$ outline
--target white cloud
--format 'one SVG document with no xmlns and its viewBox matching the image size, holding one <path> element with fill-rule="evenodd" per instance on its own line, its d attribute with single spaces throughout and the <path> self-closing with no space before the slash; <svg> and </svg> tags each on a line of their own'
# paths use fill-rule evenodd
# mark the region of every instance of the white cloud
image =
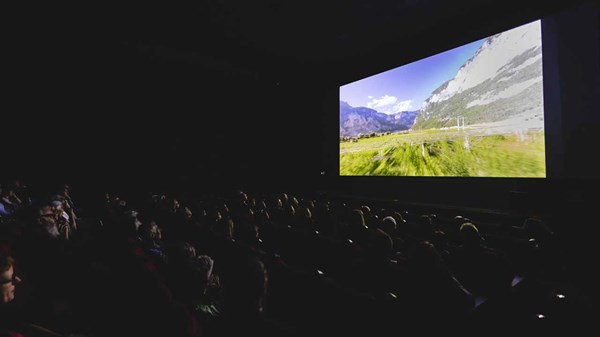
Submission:
<svg viewBox="0 0 600 337">
<path fill-rule="evenodd" d="M 412 108 L 412 104 L 413 100 L 407 100 L 399 102 L 393 107 L 393 113 L 395 113 L 403 111 L 410 111 Z"/>
<path fill-rule="evenodd" d="M 375 98 L 371 100 L 371 101 L 367 103 L 367 107 L 373 109 L 378 110 L 378 108 L 382 108 L 393 104 L 396 103 L 397 99 L 396 97 L 388 95 L 385 95 L 380 98 L 379 99 Z"/>
<path fill-rule="evenodd" d="M 376 98 L 372 98 L 370 102 L 367 103 L 367 107 L 383 113 L 389 114 L 393 107 L 393 103 L 394 105 L 397 101 L 397 98 L 393 96 L 388 95 L 384 95 L 378 99 Z"/>
<path fill-rule="evenodd" d="M 384 95 L 379 98 L 372 98 L 370 102 L 367 103 L 367 107 L 375 110 L 382 113 L 388 114 L 392 114 L 403 111 L 406 111 L 412 108 L 412 100 L 407 100 L 398 102 L 397 97 L 388 95 Z"/>
</svg>

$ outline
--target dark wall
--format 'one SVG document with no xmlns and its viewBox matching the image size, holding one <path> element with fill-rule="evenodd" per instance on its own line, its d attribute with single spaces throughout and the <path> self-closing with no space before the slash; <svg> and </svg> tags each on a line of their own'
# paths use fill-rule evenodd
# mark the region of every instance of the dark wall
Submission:
<svg viewBox="0 0 600 337">
<path fill-rule="evenodd" d="M 117 34 L 98 34 L 86 40 L 72 41 L 74 33 L 70 32 L 49 44 L 50 37 L 41 37 L 30 45 L 20 39 L 23 48 L 14 52 L 12 82 L 7 104 L 13 109 L 5 114 L 2 126 L 2 135 L 7 141 L 2 168 L 3 177 L 18 177 L 37 182 L 64 180 L 100 189 L 123 187 L 151 189 L 176 185 L 186 189 L 192 186 L 209 189 L 236 186 L 267 188 L 301 185 L 302 178 L 319 170 L 322 145 L 320 115 L 322 101 L 316 98 L 322 90 L 319 85 L 298 80 L 278 79 L 222 61 L 159 46 L 143 41 L 133 41 Z"/>
</svg>

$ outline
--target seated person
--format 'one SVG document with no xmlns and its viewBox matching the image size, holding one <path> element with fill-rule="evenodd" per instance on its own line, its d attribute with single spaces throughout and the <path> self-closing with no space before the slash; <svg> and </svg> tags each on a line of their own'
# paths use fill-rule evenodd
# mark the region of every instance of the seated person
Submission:
<svg viewBox="0 0 600 337">
<path fill-rule="evenodd" d="M 21 281 L 21 279 L 15 271 L 13 258 L 6 254 L 0 252 L 0 286 L 1 290 L 0 297 L 0 336 L 26 336 L 28 331 L 27 325 L 23 321 L 23 315 L 14 304 L 13 302 L 15 298 L 16 287 Z"/>
</svg>

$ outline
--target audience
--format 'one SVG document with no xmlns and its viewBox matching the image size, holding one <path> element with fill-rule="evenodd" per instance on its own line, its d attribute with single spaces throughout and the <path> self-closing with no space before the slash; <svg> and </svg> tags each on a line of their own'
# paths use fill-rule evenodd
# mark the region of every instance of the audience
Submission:
<svg viewBox="0 0 600 337">
<path fill-rule="evenodd" d="M 64 337 L 76 333 L 94 336 L 227 336 L 243 334 L 262 336 L 288 336 L 310 334 L 324 324 L 326 330 L 334 334 L 344 315 L 355 318 L 363 313 L 365 320 L 354 319 L 338 331 L 377 331 L 397 314 L 407 326 L 420 327 L 437 322 L 439 328 L 454 328 L 486 312 L 478 306 L 483 299 L 498 311 L 511 311 L 509 298 L 515 294 L 515 279 L 524 277 L 541 282 L 555 282 L 564 262 L 556 232 L 540 219 L 528 218 L 519 226 L 508 223 L 505 228 L 511 240 L 503 240 L 463 215 L 411 211 L 384 207 L 358 199 L 353 204 L 324 197 L 305 197 L 288 192 L 254 195 L 242 190 L 229 194 L 206 194 L 179 196 L 153 192 L 137 199 L 133 194 L 127 199 L 114 192 L 106 193 L 96 206 L 74 200 L 68 184 L 34 195 L 20 182 L 3 186 L 0 203 L 1 238 L 12 249 L 0 251 L 0 281 L 2 285 L 2 306 L 0 314 L 0 333 L 35 337 L 32 325 Z M 21 278 L 28 281 L 21 297 Z M 20 306 L 13 304 L 15 297 L 23 298 Z M 322 317 L 326 312 L 332 315 L 330 321 Z M 80 209 L 97 210 L 83 213 Z"/>
</svg>

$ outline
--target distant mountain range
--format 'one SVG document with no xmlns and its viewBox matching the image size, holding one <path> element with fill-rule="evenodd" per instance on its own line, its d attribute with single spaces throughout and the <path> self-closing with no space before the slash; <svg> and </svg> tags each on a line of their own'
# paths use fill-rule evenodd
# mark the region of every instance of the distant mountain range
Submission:
<svg viewBox="0 0 600 337">
<path fill-rule="evenodd" d="M 354 107 L 340 100 L 340 136 L 356 136 L 362 134 L 400 131 L 411 129 L 424 129 L 456 126 L 456 117 L 462 117 L 467 125 L 471 124 L 500 121 L 517 115 L 524 114 L 541 117 L 539 125 L 543 125 L 542 58 L 540 22 L 537 21 L 487 38 L 474 56 L 462 65 L 455 77 L 439 86 L 424 103 L 419 111 L 405 111 L 389 115 L 364 107 Z"/>
<path fill-rule="evenodd" d="M 363 107 L 352 107 L 346 102 L 340 100 L 340 136 L 356 136 L 360 134 L 365 134 L 402 131 L 407 130 L 412 126 L 419 111 L 404 111 L 393 114 L 385 114 L 369 108 Z"/>
</svg>

